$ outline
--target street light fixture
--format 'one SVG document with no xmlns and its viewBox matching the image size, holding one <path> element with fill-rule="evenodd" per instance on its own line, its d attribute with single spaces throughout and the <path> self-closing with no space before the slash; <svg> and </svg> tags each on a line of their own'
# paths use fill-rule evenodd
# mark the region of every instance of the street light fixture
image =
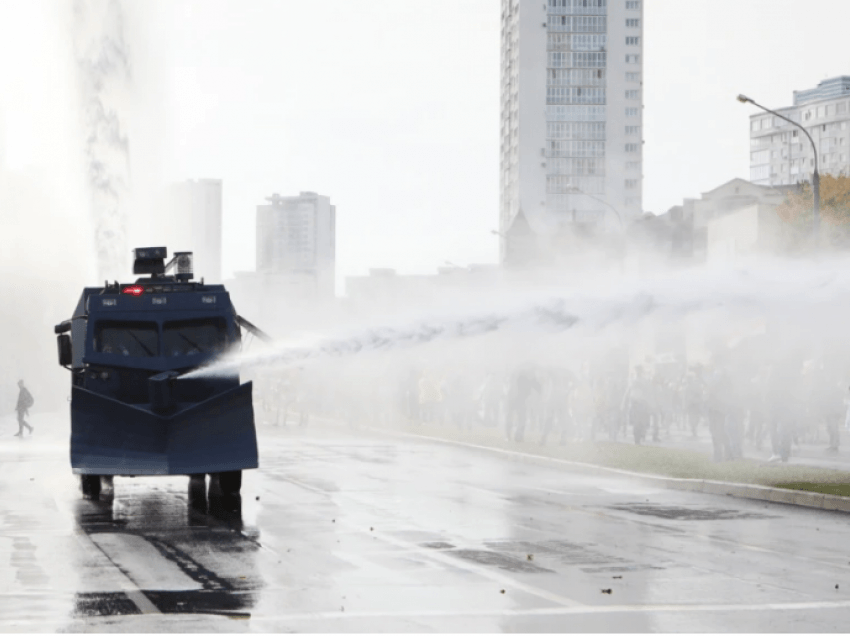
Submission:
<svg viewBox="0 0 850 636">
<path fill-rule="evenodd" d="M 617 210 L 609 203 L 604 200 L 585 192 L 577 187 L 573 186 L 568 189 L 568 193 L 579 194 L 586 196 L 608 207 L 615 215 L 618 221 L 621 230 L 625 229 L 624 228 L 623 223 L 621 216 Z"/>
<path fill-rule="evenodd" d="M 802 130 L 812 145 L 814 157 L 814 171 L 812 179 L 814 204 L 813 215 L 813 224 L 812 231 L 816 238 L 819 234 L 820 216 L 820 188 L 818 166 L 818 153 L 817 148 L 813 139 L 805 127 L 782 115 L 759 104 L 750 98 L 742 94 L 738 94 L 737 100 L 742 103 L 749 103 L 759 108 L 764 111 L 782 119 Z"/>
</svg>

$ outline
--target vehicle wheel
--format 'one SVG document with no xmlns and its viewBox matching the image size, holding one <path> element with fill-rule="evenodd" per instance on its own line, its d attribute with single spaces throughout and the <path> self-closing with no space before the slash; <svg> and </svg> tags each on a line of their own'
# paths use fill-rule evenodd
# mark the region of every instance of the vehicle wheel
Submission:
<svg viewBox="0 0 850 636">
<path fill-rule="evenodd" d="M 81 480 L 82 492 L 84 497 L 94 499 L 99 499 L 101 488 L 101 480 L 99 475 L 82 475 Z"/>
<path fill-rule="evenodd" d="M 222 472 L 218 474 L 219 486 L 222 494 L 226 496 L 235 496 L 240 494 L 242 479 L 242 473 L 241 469 L 236 471 L 232 471 Z"/>
<path fill-rule="evenodd" d="M 189 475 L 188 493 L 188 498 L 190 506 L 195 510 L 206 512 L 207 502 L 206 475 L 202 474 L 193 474 Z"/>
</svg>

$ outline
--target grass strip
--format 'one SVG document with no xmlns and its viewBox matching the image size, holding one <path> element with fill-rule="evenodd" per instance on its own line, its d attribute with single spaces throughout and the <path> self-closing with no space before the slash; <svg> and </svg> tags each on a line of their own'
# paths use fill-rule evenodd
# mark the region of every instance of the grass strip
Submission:
<svg viewBox="0 0 850 636">
<path fill-rule="evenodd" d="M 771 463 L 748 459 L 716 463 L 709 455 L 697 451 L 653 446 L 638 446 L 627 443 L 603 441 L 595 442 L 573 442 L 558 446 L 556 441 L 541 445 L 535 441 L 514 442 L 505 439 L 494 429 L 459 430 L 455 427 L 425 424 L 421 425 L 408 424 L 401 428 L 405 432 L 560 459 L 656 476 L 747 484 L 850 496 L 850 472 L 816 467 Z"/>
</svg>

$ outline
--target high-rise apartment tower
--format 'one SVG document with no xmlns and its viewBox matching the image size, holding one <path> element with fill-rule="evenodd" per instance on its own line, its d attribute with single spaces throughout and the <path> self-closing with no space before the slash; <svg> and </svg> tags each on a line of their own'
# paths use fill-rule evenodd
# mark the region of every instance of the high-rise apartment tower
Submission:
<svg viewBox="0 0 850 636">
<path fill-rule="evenodd" d="M 571 223 L 600 228 L 611 228 L 640 214 L 642 207 L 643 0 L 502 0 L 502 21 L 500 226 L 503 237 L 520 210 L 537 232 L 555 231 Z"/>
<path fill-rule="evenodd" d="M 774 110 L 806 128 L 817 148 L 819 174 L 850 175 L 850 76 L 842 76 L 821 81 L 817 88 L 794 92 L 794 106 Z M 750 116 L 751 139 L 750 170 L 750 181 L 760 185 L 787 185 L 805 181 L 811 181 L 814 170 L 814 152 L 810 141 L 797 127 L 773 115 L 759 111 Z"/>
<path fill-rule="evenodd" d="M 330 204 L 330 198 L 313 192 L 301 192 L 298 196 L 286 197 L 275 194 L 267 198 L 268 204 L 257 206 L 257 272 L 282 279 L 294 294 L 306 298 L 321 299 L 334 298 L 335 288 L 335 255 L 336 207 Z"/>
</svg>

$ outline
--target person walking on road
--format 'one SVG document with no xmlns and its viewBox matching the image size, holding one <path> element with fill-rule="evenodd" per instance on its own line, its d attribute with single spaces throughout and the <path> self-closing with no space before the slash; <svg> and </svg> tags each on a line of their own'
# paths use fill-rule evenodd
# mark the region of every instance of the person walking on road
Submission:
<svg viewBox="0 0 850 636">
<path fill-rule="evenodd" d="M 34 400 L 31 394 L 25 386 L 23 380 L 18 380 L 19 394 L 16 406 L 17 418 L 19 426 L 19 430 L 14 436 L 22 436 L 25 426 L 31 435 L 34 429 L 29 423 L 25 421 L 24 417 L 28 415 L 28 409 L 34 404 Z"/>
</svg>

